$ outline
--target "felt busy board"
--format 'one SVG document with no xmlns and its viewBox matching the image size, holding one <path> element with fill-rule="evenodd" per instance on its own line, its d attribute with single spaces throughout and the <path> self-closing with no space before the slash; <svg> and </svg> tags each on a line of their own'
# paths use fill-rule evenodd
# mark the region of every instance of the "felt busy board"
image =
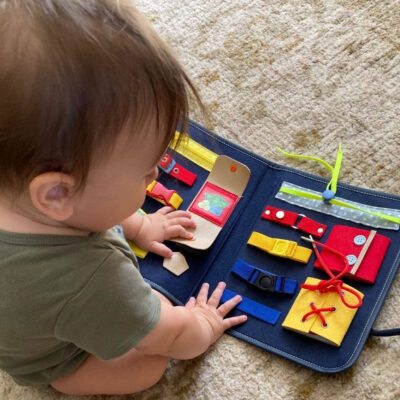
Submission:
<svg viewBox="0 0 400 400">
<path fill-rule="evenodd" d="M 322 194 L 327 188 L 328 179 L 271 162 L 218 136 L 192 121 L 189 127 L 190 141 L 181 145 L 183 150 L 169 153 L 160 163 L 161 174 L 149 188 L 143 211 L 149 214 L 161 207 L 160 201 L 191 212 L 198 225 L 194 233 L 196 240 L 180 240 L 166 243 L 179 256 L 176 260 L 185 262 L 174 273 L 161 257 L 151 253 L 141 255 L 139 262 L 141 273 L 150 284 L 177 304 L 185 304 L 191 296 L 195 296 L 203 282 L 208 282 L 212 291 L 221 280 L 228 284 L 222 300 L 225 301 L 237 293 L 244 299 L 239 308 L 232 311 L 231 315 L 248 314 L 247 322 L 228 331 L 233 336 L 317 371 L 331 373 L 343 371 L 356 361 L 369 335 L 398 269 L 400 242 L 400 197 L 339 183 L 331 199 L 323 199 Z"/>
</svg>

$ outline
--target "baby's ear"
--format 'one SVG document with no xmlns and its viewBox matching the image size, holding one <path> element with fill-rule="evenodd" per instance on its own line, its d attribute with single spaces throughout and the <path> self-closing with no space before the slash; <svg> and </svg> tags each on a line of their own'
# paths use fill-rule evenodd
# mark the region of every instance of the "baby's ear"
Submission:
<svg viewBox="0 0 400 400">
<path fill-rule="evenodd" d="M 36 209 L 50 218 L 57 221 L 64 221 L 71 217 L 74 211 L 74 199 L 75 179 L 71 176 L 67 174 L 55 172 L 47 172 L 37 176 L 29 183 L 29 192 L 32 203 Z"/>
</svg>

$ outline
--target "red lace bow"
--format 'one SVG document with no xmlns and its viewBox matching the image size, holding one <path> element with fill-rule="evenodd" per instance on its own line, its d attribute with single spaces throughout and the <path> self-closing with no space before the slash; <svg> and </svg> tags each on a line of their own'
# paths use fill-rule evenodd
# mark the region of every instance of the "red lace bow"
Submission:
<svg viewBox="0 0 400 400">
<path fill-rule="evenodd" d="M 315 290 L 321 293 L 336 292 L 338 293 L 344 305 L 349 308 L 359 308 L 362 304 L 362 298 L 359 293 L 349 286 L 345 287 L 343 282 L 340 278 L 348 271 L 349 265 L 347 257 L 341 253 L 332 248 L 314 240 L 310 234 L 310 238 L 302 237 L 302 239 L 311 242 L 316 256 L 323 268 L 325 272 L 332 278 L 328 280 L 321 280 L 317 285 L 305 284 L 301 284 L 300 287 L 308 290 Z M 321 256 L 317 246 L 320 246 L 342 258 L 345 264 L 343 269 L 339 274 L 335 276 L 326 264 Z M 305 321 L 311 314 L 317 314 L 321 320 L 324 326 L 326 326 L 326 322 L 321 312 L 336 311 L 335 307 L 321 308 L 318 309 L 313 303 L 310 304 L 312 311 L 311 311 L 304 315 L 302 320 Z M 351 304 L 345 300 L 345 295 L 346 291 L 356 297 L 358 301 L 357 304 Z"/>
</svg>

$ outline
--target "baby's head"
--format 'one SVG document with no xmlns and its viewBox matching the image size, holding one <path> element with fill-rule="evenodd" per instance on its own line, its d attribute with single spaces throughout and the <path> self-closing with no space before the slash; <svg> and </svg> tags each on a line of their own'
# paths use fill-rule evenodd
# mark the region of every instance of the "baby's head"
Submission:
<svg viewBox="0 0 400 400">
<path fill-rule="evenodd" d="M 84 230 L 103 230 L 135 211 L 143 203 L 146 184 L 156 176 L 156 163 L 173 137 L 177 124 L 186 125 L 188 110 L 188 88 L 196 92 L 183 70 L 168 48 L 133 7 L 130 0 L 0 0 L 0 193 L 7 194 L 14 199 L 26 195 L 35 211 L 54 221 Z"/>
</svg>

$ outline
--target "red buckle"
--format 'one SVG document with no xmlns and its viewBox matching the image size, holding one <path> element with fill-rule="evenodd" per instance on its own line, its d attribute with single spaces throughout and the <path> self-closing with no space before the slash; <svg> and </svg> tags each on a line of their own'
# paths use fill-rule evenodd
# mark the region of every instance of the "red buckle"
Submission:
<svg viewBox="0 0 400 400">
<path fill-rule="evenodd" d="M 176 191 L 167 189 L 165 186 L 158 182 L 156 182 L 156 183 L 152 190 L 150 191 L 146 190 L 146 193 L 151 197 L 156 198 L 162 200 L 168 205 L 170 205 L 169 201 L 174 193 L 176 193 Z"/>
</svg>

